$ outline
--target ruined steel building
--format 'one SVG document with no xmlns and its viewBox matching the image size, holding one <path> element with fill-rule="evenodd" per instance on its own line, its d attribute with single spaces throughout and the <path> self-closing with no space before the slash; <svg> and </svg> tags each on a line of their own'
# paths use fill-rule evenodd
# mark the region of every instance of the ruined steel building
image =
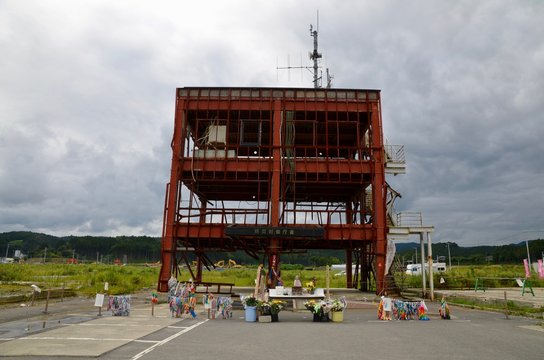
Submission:
<svg viewBox="0 0 544 360">
<path fill-rule="evenodd" d="M 380 91 L 359 89 L 259 88 L 211 88 L 191 87 L 177 89 L 170 181 L 167 185 L 162 240 L 162 265 L 158 288 L 166 292 L 169 277 L 176 272 L 181 262 L 191 265 L 188 255 L 192 253 L 198 259 L 193 274 L 196 281 L 202 280 L 202 267 L 212 265 L 206 256 L 208 252 L 243 250 L 257 258 L 267 257 L 268 285 L 274 287 L 280 268 L 281 254 L 310 249 L 340 249 L 345 251 L 347 286 L 380 292 L 384 287 L 386 252 L 389 227 L 394 226 L 387 210 L 393 199 L 386 183 L 386 173 L 404 173 L 403 146 L 385 146 L 382 131 Z"/>
</svg>

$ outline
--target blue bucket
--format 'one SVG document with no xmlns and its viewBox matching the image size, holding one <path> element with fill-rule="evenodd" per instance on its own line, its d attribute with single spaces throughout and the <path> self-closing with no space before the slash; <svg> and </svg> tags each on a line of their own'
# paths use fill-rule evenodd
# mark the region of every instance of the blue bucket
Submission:
<svg viewBox="0 0 544 360">
<path fill-rule="evenodd" d="M 257 318 L 257 316 L 256 307 L 248 306 L 246 306 L 245 309 L 245 321 L 248 322 L 256 322 Z"/>
</svg>

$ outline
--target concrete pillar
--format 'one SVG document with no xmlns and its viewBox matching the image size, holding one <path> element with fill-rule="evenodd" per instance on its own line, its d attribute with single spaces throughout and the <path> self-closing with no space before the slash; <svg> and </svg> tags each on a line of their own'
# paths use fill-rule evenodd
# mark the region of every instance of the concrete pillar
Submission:
<svg viewBox="0 0 544 360">
<path fill-rule="evenodd" d="M 422 284 L 422 296 L 425 297 L 427 292 L 426 289 L 426 281 L 425 260 L 425 251 L 423 233 L 420 233 L 420 246 L 421 256 L 420 254 L 421 264 Z"/>
<path fill-rule="evenodd" d="M 434 299 L 434 283 L 433 272 L 433 268 L 432 263 L 433 265 L 432 252 L 432 245 L 431 236 L 429 232 L 426 233 L 427 239 L 428 256 L 429 272 L 429 277 L 430 297 L 431 301 L 435 300 Z"/>
</svg>

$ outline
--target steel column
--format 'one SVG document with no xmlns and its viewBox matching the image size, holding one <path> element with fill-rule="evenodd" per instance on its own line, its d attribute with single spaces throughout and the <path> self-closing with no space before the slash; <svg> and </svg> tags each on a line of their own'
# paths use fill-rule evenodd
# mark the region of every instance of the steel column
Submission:
<svg viewBox="0 0 544 360">
<path fill-rule="evenodd" d="M 176 249 L 175 231 L 177 214 L 179 203 L 178 195 L 180 192 L 181 182 L 179 179 L 180 169 L 183 162 L 183 151 L 185 143 L 186 124 L 184 114 L 184 99 L 179 99 L 176 105 L 176 111 L 174 125 L 174 133 L 172 145 L 172 156 L 170 180 L 166 202 L 166 214 L 165 225 L 161 246 L 161 267 L 158 285 L 158 291 L 164 292 L 168 291 L 168 281 L 173 273 L 174 269 Z"/>
<path fill-rule="evenodd" d="M 275 99 L 274 103 L 273 122 L 273 148 L 271 192 L 270 203 L 270 226 L 279 226 L 280 211 L 281 175 L 281 149 L 282 145 L 281 132 L 282 119 L 283 115 L 281 101 Z M 279 252 L 281 244 L 279 238 L 271 238 L 268 250 L 268 286 L 272 288 L 276 286 L 277 279 L 279 275 Z"/>
<path fill-rule="evenodd" d="M 384 154 L 383 139 L 381 125 L 380 109 L 376 108 L 372 113 L 371 117 L 372 135 L 372 160 L 373 170 L 372 185 L 373 207 L 373 226 L 376 230 L 376 245 L 375 249 L 376 261 L 376 291 L 379 295 L 384 289 L 385 271 L 385 263 L 387 243 L 386 214 L 386 196 L 384 162 Z"/>
<path fill-rule="evenodd" d="M 345 260 L 346 266 L 346 287 L 349 288 L 353 288 L 353 274 L 352 259 L 352 250 L 353 249 L 349 248 L 346 251 L 346 262 Z M 346 202 L 346 223 L 351 225 L 352 221 L 353 211 L 352 207 L 352 203 L 350 200 Z"/>
</svg>

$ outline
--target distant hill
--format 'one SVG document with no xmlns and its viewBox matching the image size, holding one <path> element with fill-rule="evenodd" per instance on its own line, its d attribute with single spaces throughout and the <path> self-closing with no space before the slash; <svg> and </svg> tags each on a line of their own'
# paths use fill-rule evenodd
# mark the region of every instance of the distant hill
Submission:
<svg viewBox="0 0 544 360">
<path fill-rule="evenodd" d="M 450 243 L 450 252 L 453 264 L 478 264 L 493 263 L 498 264 L 505 263 L 518 263 L 522 262 L 524 258 L 527 258 L 527 250 L 525 241 L 519 243 L 506 245 L 494 246 L 461 247 L 455 243 Z M 420 243 L 410 242 L 412 243 L 396 243 L 397 255 L 404 256 L 405 260 L 410 260 L 415 257 L 416 247 L 418 254 L 418 261 L 420 261 Z M 537 258 L 541 260 L 544 250 L 544 239 L 534 239 L 529 241 L 529 246 L 531 261 L 535 262 Z M 433 260 L 440 256 L 444 256 L 448 260 L 448 243 L 433 243 L 432 246 Z M 427 245 L 425 242 L 425 252 L 427 252 Z"/>
<path fill-rule="evenodd" d="M 144 236 L 119 236 L 115 237 L 93 236 L 72 236 L 60 237 L 39 233 L 24 231 L 0 233 L 0 257 L 4 256 L 9 243 L 9 252 L 8 257 L 13 257 L 15 250 L 19 250 L 30 258 L 42 258 L 47 249 L 47 258 L 70 258 L 74 253 L 80 261 L 96 261 L 97 257 L 101 262 L 111 263 L 115 258 L 123 259 L 125 255 L 129 262 L 155 262 L 160 260 L 160 238 Z M 527 255 L 525 241 L 521 243 L 497 246 L 462 247 L 454 243 L 450 243 L 450 251 L 453 263 L 457 264 L 512 263 L 520 263 Z M 282 263 L 287 264 L 301 264 L 305 266 L 318 266 L 344 262 L 345 252 L 341 250 L 309 250 L 308 252 L 282 255 Z M 213 261 L 232 259 L 241 264 L 253 264 L 259 262 L 242 251 L 223 253 L 212 253 L 207 255 Z M 420 244 L 415 242 L 408 243 L 396 243 L 397 254 L 407 260 L 415 258 L 416 249 L 420 260 Z M 537 258 L 541 258 L 544 251 L 544 239 L 536 239 L 529 242 L 531 260 L 535 262 Z M 448 243 L 434 243 L 432 247 L 433 257 L 444 256 L 447 262 L 448 250 Z"/>
<path fill-rule="evenodd" d="M 122 259 L 125 255 L 133 261 L 158 261 L 160 254 L 160 238 L 144 236 L 122 236 L 114 237 L 92 236 L 72 236 L 60 237 L 39 233 L 23 231 L 0 233 L 0 256 L 5 256 L 5 250 L 10 244 L 8 257 L 13 257 L 14 251 L 19 250 L 30 258 L 43 257 L 46 252 L 47 258 L 70 258 L 74 253 L 79 260 L 96 261 L 97 257 L 100 261 L 109 262 L 116 258 Z"/>
</svg>

